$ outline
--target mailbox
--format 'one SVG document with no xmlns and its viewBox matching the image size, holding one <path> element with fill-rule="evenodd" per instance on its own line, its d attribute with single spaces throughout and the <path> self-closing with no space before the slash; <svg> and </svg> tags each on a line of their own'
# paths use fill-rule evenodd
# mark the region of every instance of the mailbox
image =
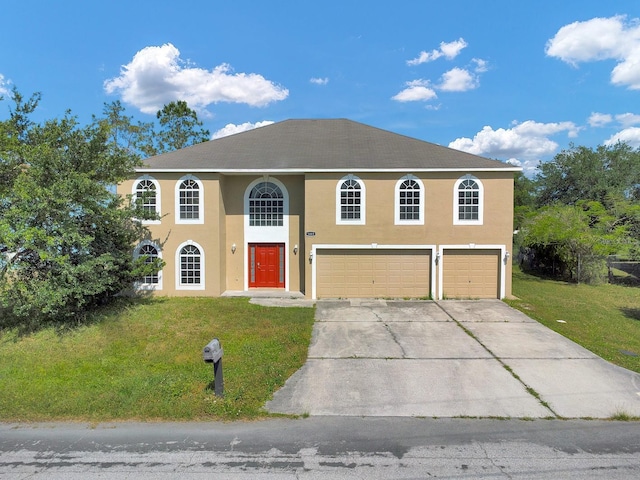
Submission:
<svg viewBox="0 0 640 480">
<path fill-rule="evenodd" d="M 209 363 L 216 363 L 220 361 L 223 355 L 223 350 L 219 341 L 217 338 L 215 338 L 204 347 L 203 352 L 203 358 L 204 362 Z"/>
</svg>

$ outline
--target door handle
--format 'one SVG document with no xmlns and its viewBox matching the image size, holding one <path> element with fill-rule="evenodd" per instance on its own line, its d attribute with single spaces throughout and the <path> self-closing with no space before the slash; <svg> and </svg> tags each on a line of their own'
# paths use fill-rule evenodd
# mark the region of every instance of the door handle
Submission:
<svg viewBox="0 0 640 480">
<path fill-rule="evenodd" d="M 260 269 L 260 263 L 258 261 L 257 265 L 257 268 Z"/>
</svg>

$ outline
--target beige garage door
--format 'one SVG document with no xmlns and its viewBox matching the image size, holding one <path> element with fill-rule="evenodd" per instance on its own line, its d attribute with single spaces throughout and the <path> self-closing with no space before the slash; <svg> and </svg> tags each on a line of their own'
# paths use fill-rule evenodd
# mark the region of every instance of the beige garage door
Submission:
<svg viewBox="0 0 640 480">
<path fill-rule="evenodd" d="M 443 262 L 443 290 L 444 298 L 500 298 L 499 267 L 500 250 L 473 250 L 445 250 Z"/>
<path fill-rule="evenodd" d="M 371 298 L 375 297 L 398 298 L 410 297 L 421 298 L 430 296 L 430 271 L 431 259 L 430 252 L 425 250 L 388 250 L 383 249 L 359 250 L 338 250 L 328 249 L 317 251 L 317 283 L 316 292 L 318 298 Z"/>
</svg>

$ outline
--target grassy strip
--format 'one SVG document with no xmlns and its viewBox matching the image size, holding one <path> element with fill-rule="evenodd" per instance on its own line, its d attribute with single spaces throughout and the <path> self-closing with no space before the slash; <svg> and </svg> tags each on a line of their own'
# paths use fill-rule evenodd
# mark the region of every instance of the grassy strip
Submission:
<svg viewBox="0 0 640 480">
<path fill-rule="evenodd" d="M 513 292 L 518 300 L 507 300 L 507 303 L 607 360 L 630 370 L 640 373 L 640 291 L 638 287 L 607 284 L 598 286 L 578 285 L 535 277 L 514 269 L 513 278 Z M 639 356 L 633 356 L 623 353 L 623 351 L 634 353 Z"/>
<path fill-rule="evenodd" d="M 249 304 L 246 298 L 154 298 L 127 304 L 102 315 L 86 326 L 62 332 L 50 328 L 23 337 L 14 330 L 0 332 L 0 419 L 6 421 L 80 420 L 95 421 L 134 419 L 139 420 L 216 420 L 247 419 L 265 416 L 262 406 L 291 374 L 301 367 L 306 358 L 313 322 L 314 308 L 270 308 Z M 223 365 L 225 385 L 225 398 L 215 397 L 209 386 L 213 379 L 213 366 L 202 361 L 202 348 L 214 337 L 219 338 L 224 350 Z"/>
</svg>

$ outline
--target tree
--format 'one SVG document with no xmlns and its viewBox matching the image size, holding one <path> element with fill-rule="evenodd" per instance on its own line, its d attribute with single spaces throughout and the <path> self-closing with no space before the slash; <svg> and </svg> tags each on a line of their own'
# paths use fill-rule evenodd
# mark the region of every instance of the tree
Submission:
<svg viewBox="0 0 640 480">
<path fill-rule="evenodd" d="M 559 203 L 569 205 L 575 205 L 582 200 L 597 201 L 608 207 L 607 198 L 612 195 L 640 201 L 640 152 L 623 143 L 618 143 L 611 146 L 598 146 L 595 150 L 585 146 L 573 147 L 556 155 L 552 161 L 540 164 L 536 182 L 538 189 L 537 195 L 538 205 L 543 206 Z"/>
<path fill-rule="evenodd" d="M 185 101 L 176 101 L 165 105 L 157 114 L 161 129 L 157 135 L 157 149 L 158 153 L 162 153 L 183 148 L 188 146 L 207 141 L 210 137 L 210 133 L 207 129 L 202 129 L 202 122 L 198 120 L 197 113 L 189 108 Z"/>
<path fill-rule="evenodd" d="M 520 228 L 523 223 L 534 211 L 536 201 L 535 192 L 535 183 L 521 172 L 516 172 L 514 179 L 514 227 L 516 230 Z"/>
<path fill-rule="evenodd" d="M 158 154 L 154 144 L 154 127 L 153 123 L 143 122 L 134 123 L 132 117 L 124 114 L 125 110 L 120 101 L 115 101 L 110 104 L 104 104 L 103 114 L 104 118 L 97 118 L 94 116 L 94 123 L 98 123 L 106 125 L 109 129 L 109 143 L 115 148 L 121 148 L 130 153 L 142 157 L 146 157 Z"/>
<path fill-rule="evenodd" d="M 131 248 L 149 233 L 136 218 L 144 218 L 144 212 L 138 211 L 134 204 L 116 195 L 110 186 L 130 176 L 139 159 L 126 150 L 110 143 L 111 127 L 100 123 L 81 128 L 68 111 L 63 118 L 48 121 L 41 125 L 10 120 L 0 122 L 0 142 L 3 146 L 2 158 L 19 158 L 22 166 L 10 180 L 10 186 L 1 193 L 0 242 L 6 252 L 0 259 L 0 301 L 5 309 L 4 324 L 10 321 L 5 313 L 10 312 L 13 321 L 33 327 L 48 322 L 64 322 L 83 319 L 90 308 L 107 302 L 137 279 L 158 270 L 160 263 L 145 263 L 145 258 L 133 259 Z"/>
<path fill-rule="evenodd" d="M 617 224 L 615 220 L 599 202 L 582 202 L 578 205 L 562 205 L 558 204 L 541 209 L 536 215 L 529 218 L 522 228 L 520 240 L 526 251 L 523 267 L 555 275 L 559 274 L 577 282 L 596 283 L 605 276 L 606 256 L 616 252 L 627 239 L 627 227 Z"/>
</svg>

